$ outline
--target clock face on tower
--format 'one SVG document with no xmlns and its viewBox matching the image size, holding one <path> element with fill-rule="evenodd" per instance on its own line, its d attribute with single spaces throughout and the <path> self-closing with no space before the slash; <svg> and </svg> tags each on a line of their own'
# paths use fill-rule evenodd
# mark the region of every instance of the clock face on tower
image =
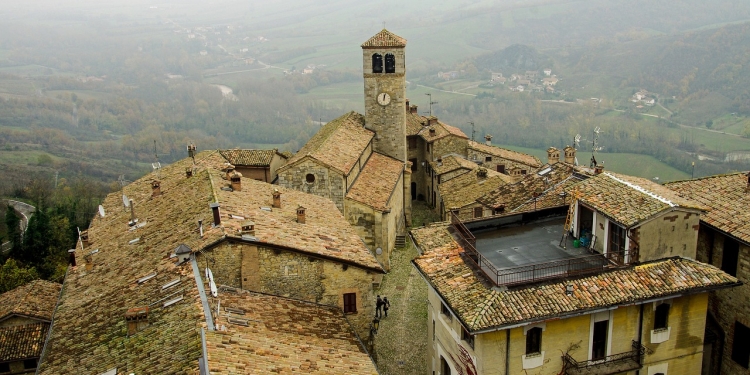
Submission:
<svg viewBox="0 0 750 375">
<path fill-rule="evenodd" d="M 377 95 L 377 101 L 380 105 L 385 106 L 389 104 L 391 100 L 391 98 L 389 94 L 387 93 L 381 93 Z"/>
</svg>

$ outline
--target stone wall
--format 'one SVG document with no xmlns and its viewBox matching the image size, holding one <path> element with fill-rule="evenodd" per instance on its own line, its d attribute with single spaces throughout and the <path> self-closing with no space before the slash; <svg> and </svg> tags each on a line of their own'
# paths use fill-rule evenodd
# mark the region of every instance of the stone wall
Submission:
<svg viewBox="0 0 750 375">
<path fill-rule="evenodd" d="M 269 170 L 263 167 L 248 167 L 236 166 L 236 171 L 242 174 L 243 177 L 266 182 L 271 182 L 273 178 L 271 176 Z"/>
<path fill-rule="evenodd" d="M 500 172 L 498 166 L 504 166 L 505 174 L 507 174 L 511 169 L 516 168 L 527 172 L 521 174 L 528 174 L 533 173 L 536 169 L 535 167 L 509 159 L 502 158 L 498 156 L 486 153 L 473 149 L 468 149 L 468 153 L 467 156 L 468 160 L 476 161 L 480 161 L 485 168 Z M 491 160 L 487 160 L 488 156 Z"/>
<path fill-rule="evenodd" d="M 433 142 L 431 151 L 432 161 L 434 161 L 450 154 L 456 154 L 464 156 L 467 155 L 468 140 L 464 138 L 452 135 L 448 135 Z"/>
<path fill-rule="evenodd" d="M 641 262 L 668 257 L 679 256 L 695 259 L 699 224 L 699 215 L 695 213 L 691 213 L 682 211 L 673 211 L 662 215 L 645 223 L 639 227 L 638 233 L 640 249 L 640 256 L 639 258 Z"/>
<path fill-rule="evenodd" d="M 332 200 L 343 214 L 344 208 L 343 202 L 345 194 L 344 178 L 342 174 L 311 159 L 307 158 L 299 162 L 295 165 L 279 173 L 278 178 L 278 185 L 304 192 L 324 197 Z M 307 174 L 313 174 L 315 177 L 314 182 L 308 183 L 306 179 Z"/>
</svg>

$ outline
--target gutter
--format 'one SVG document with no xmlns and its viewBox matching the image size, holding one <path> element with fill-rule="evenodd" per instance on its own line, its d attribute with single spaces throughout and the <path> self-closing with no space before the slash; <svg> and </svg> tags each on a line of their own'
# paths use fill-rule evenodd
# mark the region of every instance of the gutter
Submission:
<svg viewBox="0 0 750 375">
<path fill-rule="evenodd" d="M 198 290 L 202 304 L 207 325 L 209 331 L 215 331 L 215 326 L 212 318 L 211 311 L 206 295 L 196 257 L 194 252 L 190 258 L 190 260 Z M 204 348 L 205 351 L 205 345 Z"/>
<path fill-rule="evenodd" d="M 65 289 L 65 281 L 67 278 L 68 273 L 70 269 L 70 266 L 67 266 L 65 274 L 60 292 L 52 316 L 49 329 L 47 333 L 40 357 L 36 369 L 35 374 L 39 374 L 45 355 L 47 352 L 48 344 L 52 334 L 54 322 L 54 318 L 59 307 L 61 303 L 63 293 Z"/>
</svg>

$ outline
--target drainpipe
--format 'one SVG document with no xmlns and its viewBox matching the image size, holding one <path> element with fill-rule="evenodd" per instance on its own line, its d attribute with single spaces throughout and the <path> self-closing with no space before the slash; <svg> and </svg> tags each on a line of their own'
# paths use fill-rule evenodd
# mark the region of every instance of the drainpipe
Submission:
<svg viewBox="0 0 750 375">
<path fill-rule="evenodd" d="M 644 305 L 643 302 L 640 306 L 639 318 L 638 337 L 638 344 L 642 346 L 642 339 L 643 323 Z M 635 373 L 636 375 L 640 375 L 640 371 L 638 368 Z M 639 353 L 639 362 L 643 362 L 643 358 L 641 358 Z M 640 351 L 640 347 L 635 349 Z"/>
<path fill-rule="evenodd" d="M 506 352 L 505 375 L 509 375 L 509 368 L 510 356 L 509 358 L 510 350 L 510 329 L 506 329 Z"/>
</svg>

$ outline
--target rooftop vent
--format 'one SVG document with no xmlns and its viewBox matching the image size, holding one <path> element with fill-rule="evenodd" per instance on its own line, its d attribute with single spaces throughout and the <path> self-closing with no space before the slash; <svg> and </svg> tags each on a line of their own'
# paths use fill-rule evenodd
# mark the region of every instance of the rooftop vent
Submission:
<svg viewBox="0 0 750 375">
<path fill-rule="evenodd" d="M 125 317 L 127 323 L 128 331 L 128 335 L 132 335 L 146 328 L 149 324 L 149 306 L 142 306 L 144 307 L 131 308 L 126 312 Z"/>
<path fill-rule="evenodd" d="M 160 188 L 161 182 L 158 180 L 154 180 L 151 182 L 152 190 L 152 197 L 155 197 L 161 195 L 161 191 Z"/>
<path fill-rule="evenodd" d="M 232 190 L 237 191 L 241 191 L 241 182 L 242 174 L 238 172 L 234 171 L 231 175 L 230 177 L 230 181 Z"/>
<path fill-rule="evenodd" d="M 180 244 L 175 250 L 175 255 L 176 253 L 178 259 L 178 263 L 182 263 L 185 262 L 190 259 L 190 255 L 192 251 L 187 245 L 183 244 Z"/>
<path fill-rule="evenodd" d="M 217 203 L 211 203 L 210 206 L 212 210 L 213 218 L 214 222 L 214 226 L 219 226 L 221 223 L 219 207 L 220 207 L 220 204 L 216 202 Z"/>
<path fill-rule="evenodd" d="M 279 189 L 274 189 L 274 191 L 272 195 L 273 197 L 273 202 L 272 206 L 275 208 L 281 208 L 281 193 L 277 190 Z"/>
<path fill-rule="evenodd" d="M 494 138 L 490 135 L 488 134 L 484 136 L 486 145 L 491 145 L 491 139 Z"/>
<path fill-rule="evenodd" d="M 306 222 L 306 212 L 305 214 L 306 208 L 302 206 L 299 206 L 296 211 L 297 213 L 297 222 L 303 224 Z"/>
<path fill-rule="evenodd" d="M 241 225 L 241 234 L 244 235 L 249 235 L 254 236 L 255 234 L 255 224 L 254 222 L 250 220 L 245 220 Z"/>
</svg>

